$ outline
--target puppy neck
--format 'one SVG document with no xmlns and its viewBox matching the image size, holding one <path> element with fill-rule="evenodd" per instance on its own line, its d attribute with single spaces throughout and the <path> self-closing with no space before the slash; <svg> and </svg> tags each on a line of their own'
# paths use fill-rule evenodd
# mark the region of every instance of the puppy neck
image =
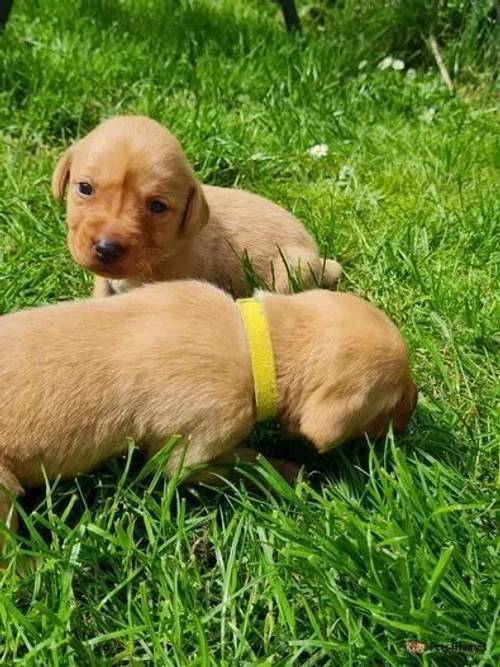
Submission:
<svg viewBox="0 0 500 667">
<path fill-rule="evenodd" d="M 268 321 L 269 329 L 274 355 L 278 396 L 278 420 L 290 431 L 297 431 L 300 420 L 301 409 L 304 399 L 304 374 L 307 367 L 307 358 L 310 348 L 310 324 L 306 320 L 306 316 L 302 309 L 298 307 L 293 296 L 274 294 L 258 291 L 255 296 L 261 302 Z"/>
</svg>

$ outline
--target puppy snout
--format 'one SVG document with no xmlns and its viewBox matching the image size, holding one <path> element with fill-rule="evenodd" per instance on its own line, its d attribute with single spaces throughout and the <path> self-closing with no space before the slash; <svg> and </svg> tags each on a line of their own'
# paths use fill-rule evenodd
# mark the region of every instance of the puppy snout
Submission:
<svg viewBox="0 0 500 667">
<path fill-rule="evenodd" d="M 94 253 L 99 260 L 105 264 L 110 264 L 116 261 L 122 257 L 125 251 L 125 247 L 115 241 L 105 238 L 101 238 L 94 242 Z"/>
</svg>

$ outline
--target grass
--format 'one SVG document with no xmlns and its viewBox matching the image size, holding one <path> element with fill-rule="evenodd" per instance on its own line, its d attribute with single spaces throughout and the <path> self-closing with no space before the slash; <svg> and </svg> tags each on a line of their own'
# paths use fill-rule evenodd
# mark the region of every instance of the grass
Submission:
<svg viewBox="0 0 500 667">
<path fill-rule="evenodd" d="M 6 566 L 0 573 L 0 663 L 8 665 L 498 665 L 498 547 L 496 538 L 499 428 L 498 401 L 499 122 L 495 78 L 495 24 L 490 2 L 300 2 L 304 29 L 302 37 L 285 35 L 277 4 L 255 0 L 111 1 L 16 0 L 8 27 L 0 37 L 0 312 L 87 295 L 92 280 L 71 262 L 66 250 L 63 211 L 49 197 L 50 174 L 59 153 L 69 142 L 111 113 L 146 112 L 178 134 L 200 177 L 207 182 L 255 190 L 293 210 L 317 238 L 325 252 L 336 255 L 346 268 L 343 286 L 375 301 L 400 325 L 407 340 L 421 396 L 418 411 L 405 438 L 349 445 L 322 460 L 305 458 L 309 470 L 292 489 L 264 464 L 252 474 L 263 489 L 259 495 L 236 485 L 221 493 L 188 494 L 133 452 L 95 472 L 29 493 L 21 504 L 24 528 L 6 547 Z M 444 88 L 425 40 L 435 33 L 455 84 L 454 95 Z M 275 428 L 263 428 L 253 438 L 267 451 L 294 448 Z M 377 64 L 388 54 L 405 60 L 406 71 L 379 70 Z M 411 638 L 428 644 L 424 656 L 409 655 L 404 644 Z M 314 161 L 306 151 L 315 143 L 328 143 L 328 157 Z"/>
</svg>

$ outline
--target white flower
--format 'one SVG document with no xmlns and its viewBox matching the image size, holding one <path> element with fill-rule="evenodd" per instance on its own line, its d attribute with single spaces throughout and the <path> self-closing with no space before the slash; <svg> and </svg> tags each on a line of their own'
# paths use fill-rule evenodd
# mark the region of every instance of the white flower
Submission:
<svg viewBox="0 0 500 667">
<path fill-rule="evenodd" d="M 396 59 L 391 56 L 387 56 L 379 63 L 378 68 L 381 70 L 385 70 L 391 68 L 396 71 L 400 71 L 404 69 L 405 65 L 404 61 L 400 59 Z"/>
<path fill-rule="evenodd" d="M 307 152 L 313 159 L 320 159 L 325 157 L 328 155 L 329 149 L 328 145 L 323 143 L 324 144 L 317 144 L 309 148 Z"/>
<path fill-rule="evenodd" d="M 358 65 L 358 70 L 361 70 L 365 68 L 368 62 L 367 60 L 362 60 Z"/>
<path fill-rule="evenodd" d="M 353 177 L 354 177 L 355 171 L 354 167 L 353 167 L 349 165 L 345 165 L 340 168 L 338 178 L 339 181 L 347 181 Z"/>
<path fill-rule="evenodd" d="M 385 70 L 393 66 L 393 59 L 391 56 L 387 56 L 379 63 L 378 68 L 381 70 Z"/>
<path fill-rule="evenodd" d="M 431 107 L 432 108 L 429 108 L 424 112 L 420 115 L 421 120 L 429 124 L 432 123 L 436 113 L 435 109 Z"/>
<path fill-rule="evenodd" d="M 416 70 L 412 68 L 409 68 L 406 73 L 406 78 L 409 80 L 414 80 L 416 77 Z"/>
</svg>

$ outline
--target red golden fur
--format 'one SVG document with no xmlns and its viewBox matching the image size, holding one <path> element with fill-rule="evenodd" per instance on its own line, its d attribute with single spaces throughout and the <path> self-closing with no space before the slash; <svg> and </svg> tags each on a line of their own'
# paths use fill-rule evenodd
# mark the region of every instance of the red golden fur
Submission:
<svg viewBox="0 0 500 667">
<path fill-rule="evenodd" d="M 123 291 L 146 282 L 193 278 L 205 280 L 232 292 L 235 296 L 243 296 L 246 288 L 243 257 L 248 255 L 256 273 L 265 284 L 279 292 L 287 292 L 289 281 L 282 253 L 290 269 L 301 272 L 304 287 L 313 287 L 321 277 L 324 287 L 334 287 L 341 276 L 341 266 L 333 260 L 321 260 L 315 242 L 298 220 L 287 211 L 266 199 L 242 190 L 202 185 L 196 178 L 176 138 L 154 120 L 138 116 L 119 116 L 107 120 L 64 152 L 54 172 L 52 186 L 55 197 L 61 199 L 67 186 L 68 245 L 75 262 L 97 274 L 95 294 L 100 296 Z M 81 194 L 79 183 L 85 183 L 91 194 Z M 150 208 L 153 202 L 166 210 L 153 212 Z"/>
<path fill-rule="evenodd" d="M 180 434 L 187 444 L 184 465 L 211 463 L 240 456 L 248 461 L 255 453 L 241 446 L 255 424 L 254 388 L 246 334 L 236 305 L 228 295 L 205 282 L 179 281 L 147 286 L 113 298 L 86 300 L 27 310 L 0 317 L 0 346 L 4 353 L 0 367 L 0 481 L 8 493 L 0 495 L 0 517 L 5 520 L 10 507 L 9 494 L 20 495 L 24 488 L 43 484 L 42 464 L 49 479 L 86 472 L 107 458 L 125 451 L 127 437 L 133 438 L 147 457 L 155 454 L 171 434 Z M 365 432 L 376 438 L 386 432 L 390 418 L 398 431 L 404 428 L 416 404 L 416 389 L 410 379 L 406 348 L 397 328 L 382 312 L 354 295 L 317 290 L 291 296 L 257 292 L 268 319 L 275 359 L 279 394 L 278 419 L 287 430 L 306 436 L 321 453 Z M 182 452 L 174 449 L 167 473 L 178 467 Z"/>
</svg>

